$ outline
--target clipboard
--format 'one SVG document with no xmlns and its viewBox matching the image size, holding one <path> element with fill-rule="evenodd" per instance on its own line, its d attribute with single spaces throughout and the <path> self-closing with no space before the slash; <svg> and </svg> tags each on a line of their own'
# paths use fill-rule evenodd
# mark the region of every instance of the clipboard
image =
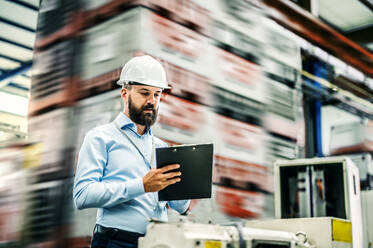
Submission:
<svg viewBox="0 0 373 248">
<path fill-rule="evenodd" d="M 181 171 L 181 181 L 167 187 L 158 192 L 158 197 L 159 201 L 181 200 L 190 199 L 211 198 L 212 176 L 213 148 L 213 144 L 195 144 L 191 145 L 185 145 L 169 147 L 159 148 L 156 149 L 156 156 L 157 168 L 161 168 L 164 166 L 177 163 L 181 165 L 178 171 Z"/>
</svg>

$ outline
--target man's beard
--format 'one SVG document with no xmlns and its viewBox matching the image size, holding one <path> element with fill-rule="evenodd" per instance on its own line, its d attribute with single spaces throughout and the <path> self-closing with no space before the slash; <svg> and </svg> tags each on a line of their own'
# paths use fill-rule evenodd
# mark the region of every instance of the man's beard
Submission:
<svg viewBox="0 0 373 248">
<path fill-rule="evenodd" d="M 151 126 L 156 122 L 158 111 L 159 110 L 155 109 L 153 104 L 148 104 L 139 109 L 135 107 L 132 103 L 131 97 L 129 97 L 129 115 L 132 121 L 136 123 L 144 126 L 148 128 L 149 127 Z M 149 109 L 153 111 L 151 112 L 144 112 L 142 111 L 147 110 Z"/>
</svg>

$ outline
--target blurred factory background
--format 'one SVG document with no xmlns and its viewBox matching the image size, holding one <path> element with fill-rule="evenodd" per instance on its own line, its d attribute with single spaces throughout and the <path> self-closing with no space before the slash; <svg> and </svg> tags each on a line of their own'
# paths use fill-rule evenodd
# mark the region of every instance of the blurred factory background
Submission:
<svg viewBox="0 0 373 248">
<path fill-rule="evenodd" d="M 95 209 L 78 211 L 74 208 L 71 194 L 77 154 L 85 134 L 91 128 L 112 121 L 122 108 L 119 87 L 115 83 L 125 62 L 135 54 L 149 54 L 160 60 L 164 65 L 173 89 L 163 100 L 158 121 L 152 130 L 156 135 L 170 144 L 201 143 L 214 142 L 213 198 L 193 201 L 188 218 L 197 222 L 222 224 L 243 219 L 262 219 L 274 217 L 274 197 L 273 164 L 275 160 L 345 155 L 353 158 L 360 171 L 361 190 L 373 190 L 373 3 L 368 0 L 200 0 L 1 0 L 0 5 L 0 247 L 89 247 L 96 214 Z M 170 212 L 171 219 L 178 216 Z"/>
</svg>

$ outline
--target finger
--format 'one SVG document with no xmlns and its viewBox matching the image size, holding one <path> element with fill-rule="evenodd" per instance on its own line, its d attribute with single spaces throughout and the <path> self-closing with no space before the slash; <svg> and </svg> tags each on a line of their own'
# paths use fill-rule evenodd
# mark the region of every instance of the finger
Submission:
<svg viewBox="0 0 373 248">
<path fill-rule="evenodd" d="M 164 173 L 163 176 L 164 179 L 167 179 L 176 177 L 181 176 L 181 172 L 171 172 L 167 173 Z"/>
<path fill-rule="evenodd" d="M 161 172 L 162 173 L 167 172 L 167 171 L 180 168 L 180 165 L 178 164 L 172 164 L 168 165 L 159 169 Z"/>
<path fill-rule="evenodd" d="M 174 184 L 181 181 L 181 178 L 173 178 L 175 179 L 171 179 L 167 181 L 168 183 L 168 185 L 173 184 Z"/>
<path fill-rule="evenodd" d="M 168 180 L 164 183 L 164 187 L 162 189 L 168 186 L 176 183 L 181 181 L 181 179 L 179 178 L 176 178 Z"/>
</svg>

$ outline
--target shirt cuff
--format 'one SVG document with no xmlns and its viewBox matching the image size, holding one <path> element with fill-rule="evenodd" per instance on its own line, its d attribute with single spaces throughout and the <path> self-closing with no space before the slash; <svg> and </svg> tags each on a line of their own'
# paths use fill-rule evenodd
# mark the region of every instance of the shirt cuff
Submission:
<svg viewBox="0 0 373 248">
<path fill-rule="evenodd" d="M 190 200 L 174 200 L 169 202 L 170 207 L 172 208 L 181 214 L 185 213 L 188 209 L 190 204 Z"/>
<path fill-rule="evenodd" d="M 128 194 L 129 198 L 132 199 L 136 197 L 145 193 L 143 182 L 142 178 L 138 178 L 136 179 L 130 180 L 126 182 L 126 187 Z"/>
<path fill-rule="evenodd" d="M 184 211 L 181 212 L 181 214 L 185 213 L 188 209 L 190 205 L 190 200 L 185 200 L 184 205 Z"/>
</svg>

